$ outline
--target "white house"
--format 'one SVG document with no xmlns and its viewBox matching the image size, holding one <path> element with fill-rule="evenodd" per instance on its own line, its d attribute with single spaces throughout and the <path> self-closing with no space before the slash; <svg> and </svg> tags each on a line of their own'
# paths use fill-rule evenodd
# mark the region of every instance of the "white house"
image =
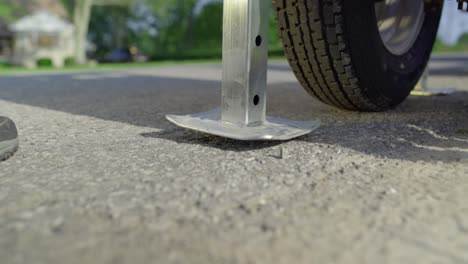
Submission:
<svg viewBox="0 0 468 264">
<path fill-rule="evenodd" d="M 450 1 L 445 1 L 445 4 L 439 30 L 439 38 L 447 45 L 456 45 L 459 40 L 463 35 L 468 33 L 468 14 L 464 11 L 457 10 L 458 3 L 456 1 L 452 0 Z"/>
<path fill-rule="evenodd" d="M 73 56 L 74 52 L 74 26 L 57 16 L 46 11 L 40 11 L 25 17 L 14 23 L 10 28 L 14 35 L 14 42 L 12 55 L 9 61 L 13 64 L 33 68 L 37 66 L 36 64 L 39 59 L 47 58 L 51 60 L 54 67 L 63 67 L 66 59 Z"/>
</svg>

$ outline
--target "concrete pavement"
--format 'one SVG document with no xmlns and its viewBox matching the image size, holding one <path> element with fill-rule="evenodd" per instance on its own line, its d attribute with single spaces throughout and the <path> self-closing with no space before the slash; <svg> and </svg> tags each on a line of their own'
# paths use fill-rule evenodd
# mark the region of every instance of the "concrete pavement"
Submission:
<svg viewBox="0 0 468 264">
<path fill-rule="evenodd" d="M 444 97 L 413 97 L 394 110 L 384 113 L 353 113 L 332 108 L 315 101 L 303 91 L 284 62 L 274 62 L 270 67 L 269 114 L 299 120 L 320 119 L 324 125 L 313 134 L 285 143 L 239 142 L 203 135 L 176 127 L 165 120 L 166 113 L 181 114 L 209 110 L 219 104 L 221 66 L 212 64 L 95 72 L 5 76 L 0 76 L 0 113 L 16 120 L 22 145 L 14 157 L 0 165 L 0 263 L 6 263 L 309 263 L 468 263 L 468 255 L 468 64 L 466 60 L 436 58 L 431 65 L 431 85 L 457 87 L 459 93 Z"/>
</svg>

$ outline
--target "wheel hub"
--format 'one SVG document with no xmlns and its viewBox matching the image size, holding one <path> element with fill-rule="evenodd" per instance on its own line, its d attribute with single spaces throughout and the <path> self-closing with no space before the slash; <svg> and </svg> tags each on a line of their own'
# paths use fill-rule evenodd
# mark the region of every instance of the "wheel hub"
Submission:
<svg viewBox="0 0 468 264">
<path fill-rule="evenodd" d="M 420 0 L 383 0 L 375 3 L 375 11 L 380 35 L 383 43 L 389 52 L 395 55 L 400 56 L 408 52 L 416 41 L 424 23 L 425 15 L 425 8 L 424 1 Z"/>
</svg>

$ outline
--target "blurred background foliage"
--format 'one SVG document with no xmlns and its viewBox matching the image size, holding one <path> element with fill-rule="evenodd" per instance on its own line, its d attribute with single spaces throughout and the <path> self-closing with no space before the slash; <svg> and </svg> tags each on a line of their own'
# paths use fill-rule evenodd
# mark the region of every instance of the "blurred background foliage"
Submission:
<svg viewBox="0 0 468 264">
<path fill-rule="evenodd" d="M 95 49 L 94 58 L 101 61 L 113 50 L 135 48 L 151 60 L 181 60 L 204 59 L 216 59 L 221 58 L 222 35 L 222 0 L 92 0 L 96 4 L 92 6 L 89 24 L 88 39 Z M 73 22 L 74 9 L 79 0 L 0 0 L 0 18 L 9 23 L 22 16 L 40 8 L 45 8 Z M 273 15 L 271 19 L 270 42 L 270 54 L 276 56 L 282 56 L 283 54 Z M 456 47 L 447 47 L 438 41 L 435 46 L 435 51 L 450 52 L 468 51 L 468 38 L 466 35 Z"/>
<path fill-rule="evenodd" d="M 113 50 L 135 47 L 152 60 L 184 60 L 221 58 L 223 6 L 222 1 L 216 0 L 147 0 L 133 1 L 129 0 L 123 5 L 94 5 L 92 9 L 89 27 L 88 38 L 96 47 L 96 55 L 98 59 L 102 59 Z M 280 41 L 275 26 L 273 14 L 271 18 L 270 49 L 273 55 L 282 56 L 282 51 Z M 61 0 L 68 11 L 69 16 L 73 15 L 73 3 L 80 0 Z"/>
<path fill-rule="evenodd" d="M 137 2 L 129 6 L 93 6 L 89 31 L 89 38 L 97 47 L 97 56 L 101 57 L 114 49 L 129 47 L 137 47 L 139 51 L 148 56 L 153 60 L 176 60 L 221 58 L 223 6 L 221 1 L 207 2 L 200 8 L 200 1 L 190 0 L 165 0 L 164 5 L 157 1 Z M 272 15 L 271 20 L 272 27 L 270 35 L 270 50 L 273 55 L 282 55 L 280 40 L 276 31 L 274 18 Z"/>
<path fill-rule="evenodd" d="M 10 3 L 5 0 L 1 0 L 3 1 L 0 1 L 0 18 L 4 21 L 2 22 L 8 23 L 13 21 L 18 17 L 25 14 L 27 10 L 25 10 L 18 5 Z"/>
</svg>

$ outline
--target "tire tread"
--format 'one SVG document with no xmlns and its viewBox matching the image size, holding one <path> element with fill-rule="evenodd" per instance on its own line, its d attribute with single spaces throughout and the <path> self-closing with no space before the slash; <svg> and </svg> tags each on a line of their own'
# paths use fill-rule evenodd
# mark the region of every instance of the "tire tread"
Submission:
<svg viewBox="0 0 468 264">
<path fill-rule="evenodd" d="M 383 110 L 368 97 L 365 90 L 360 84 L 354 69 L 344 30 L 343 0 L 273 0 L 280 33 L 285 49 L 285 53 L 293 70 L 299 81 L 307 92 L 324 103 L 349 110 L 372 111 L 378 111 Z"/>
</svg>

